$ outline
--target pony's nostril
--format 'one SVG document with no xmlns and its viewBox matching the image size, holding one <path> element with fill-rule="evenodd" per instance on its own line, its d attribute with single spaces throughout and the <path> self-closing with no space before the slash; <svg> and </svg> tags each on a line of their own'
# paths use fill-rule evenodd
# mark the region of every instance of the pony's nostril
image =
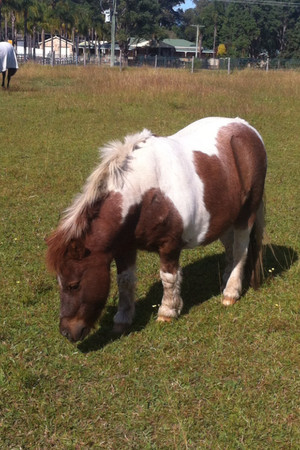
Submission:
<svg viewBox="0 0 300 450">
<path fill-rule="evenodd" d="M 60 319 L 60 333 L 69 340 L 69 341 L 73 343 L 83 339 L 89 334 L 90 328 L 82 319 L 71 318 L 71 319 L 64 317 Z"/>
<path fill-rule="evenodd" d="M 82 341 L 89 333 L 90 329 L 87 327 L 83 327 L 85 328 L 82 328 L 80 335 L 78 339 L 78 340 Z"/>
<path fill-rule="evenodd" d="M 70 333 L 69 330 L 65 329 L 62 329 L 61 332 L 62 336 L 66 337 L 69 341 L 72 341 L 72 338 Z"/>
</svg>

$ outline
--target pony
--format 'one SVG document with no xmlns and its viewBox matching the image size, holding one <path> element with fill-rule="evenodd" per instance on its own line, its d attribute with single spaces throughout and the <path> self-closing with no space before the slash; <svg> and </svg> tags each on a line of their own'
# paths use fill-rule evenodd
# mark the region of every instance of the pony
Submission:
<svg viewBox="0 0 300 450">
<path fill-rule="evenodd" d="M 16 73 L 18 68 L 18 64 L 14 49 L 12 45 L 10 43 L 6 42 L 0 42 L 0 72 L 2 72 L 2 87 L 5 87 L 6 70 L 8 72 L 7 83 L 7 88 L 9 88 L 10 80 L 12 76 Z"/>
<path fill-rule="evenodd" d="M 242 283 L 246 261 L 251 273 L 250 285 L 257 289 L 261 278 L 262 242 L 264 226 L 264 187 L 267 165 L 266 153 L 262 137 L 251 125 L 239 118 L 226 118 L 212 117 L 196 121 L 175 134 L 167 137 L 157 137 L 146 129 L 139 133 L 126 136 L 124 141 L 113 141 L 101 149 L 101 162 L 87 179 L 82 191 L 64 213 L 57 227 L 46 240 L 48 246 L 46 258 L 48 269 L 56 274 L 60 292 L 60 333 L 73 342 L 84 339 L 92 329 L 104 308 L 110 290 L 110 265 L 115 259 L 119 297 L 118 309 L 114 317 L 114 332 L 123 333 L 131 326 L 134 317 L 135 303 L 134 295 L 136 278 L 135 271 L 137 249 L 158 253 L 160 260 L 160 276 L 163 287 L 163 295 L 157 320 L 167 322 L 179 317 L 183 307 L 181 295 L 182 272 L 179 261 L 181 250 L 209 244 L 219 238 L 225 246 L 226 263 L 223 282 L 222 304 L 233 305 L 242 295 Z"/>
</svg>

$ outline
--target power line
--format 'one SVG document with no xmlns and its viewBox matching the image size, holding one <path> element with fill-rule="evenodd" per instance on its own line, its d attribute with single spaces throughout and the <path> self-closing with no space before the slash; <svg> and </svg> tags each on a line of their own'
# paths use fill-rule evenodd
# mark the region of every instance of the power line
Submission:
<svg viewBox="0 0 300 450">
<path fill-rule="evenodd" d="M 212 0 L 214 1 L 218 1 L 226 3 L 237 3 L 249 5 L 253 4 L 257 4 L 265 6 L 275 6 L 296 7 L 300 7 L 300 3 L 298 2 L 293 2 L 270 0 Z"/>
</svg>

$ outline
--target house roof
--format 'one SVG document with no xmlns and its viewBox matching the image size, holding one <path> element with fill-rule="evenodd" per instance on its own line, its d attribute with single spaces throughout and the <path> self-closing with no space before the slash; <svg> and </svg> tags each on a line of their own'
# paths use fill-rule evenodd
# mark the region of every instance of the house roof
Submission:
<svg viewBox="0 0 300 450">
<path fill-rule="evenodd" d="M 170 45 L 175 47 L 175 48 L 179 47 L 190 48 L 191 50 L 195 50 L 195 46 L 196 46 L 195 42 L 193 42 L 183 39 L 164 39 L 163 42 Z"/>
<path fill-rule="evenodd" d="M 163 42 L 176 48 L 176 52 L 192 53 L 195 53 L 196 51 L 196 44 L 192 42 L 182 39 L 164 39 Z"/>
<path fill-rule="evenodd" d="M 175 47 L 177 52 L 191 52 L 195 53 L 196 51 L 196 44 L 193 42 L 182 39 L 164 39 L 163 42 L 164 42 Z M 213 50 L 207 49 L 203 49 L 203 47 L 201 53 L 204 54 L 213 54 Z"/>
<path fill-rule="evenodd" d="M 149 40 L 140 39 L 136 38 L 132 38 L 130 39 L 130 43 L 129 45 L 130 49 L 139 48 L 151 47 L 152 48 L 174 48 L 174 46 L 165 42 L 166 41 L 158 41 L 153 39 Z"/>
<path fill-rule="evenodd" d="M 45 43 L 50 42 L 51 42 L 52 38 L 54 40 L 59 39 L 57 40 L 62 39 L 60 40 L 69 43 L 71 45 L 73 44 L 72 41 L 63 37 L 60 38 L 60 37 L 56 35 L 51 38 L 51 37 L 47 39 L 45 39 Z M 39 44 L 40 46 L 42 43 L 42 41 L 40 41 Z"/>
</svg>

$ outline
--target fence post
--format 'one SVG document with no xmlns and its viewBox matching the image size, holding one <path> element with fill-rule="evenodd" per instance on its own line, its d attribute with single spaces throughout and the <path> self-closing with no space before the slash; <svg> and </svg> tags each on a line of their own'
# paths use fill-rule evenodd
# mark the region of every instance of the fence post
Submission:
<svg viewBox="0 0 300 450">
<path fill-rule="evenodd" d="M 230 73 L 230 56 L 228 59 L 228 68 L 227 71 L 229 75 Z"/>
<path fill-rule="evenodd" d="M 155 63 L 154 66 L 156 70 L 157 68 L 157 55 L 155 55 Z"/>
<path fill-rule="evenodd" d="M 192 58 L 191 72 L 192 74 L 194 71 L 194 55 Z"/>
<path fill-rule="evenodd" d="M 86 66 L 86 50 L 85 46 L 83 50 L 84 54 L 84 66 Z"/>
<path fill-rule="evenodd" d="M 269 71 L 269 57 L 267 58 L 266 67 L 266 71 Z"/>
</svg>

